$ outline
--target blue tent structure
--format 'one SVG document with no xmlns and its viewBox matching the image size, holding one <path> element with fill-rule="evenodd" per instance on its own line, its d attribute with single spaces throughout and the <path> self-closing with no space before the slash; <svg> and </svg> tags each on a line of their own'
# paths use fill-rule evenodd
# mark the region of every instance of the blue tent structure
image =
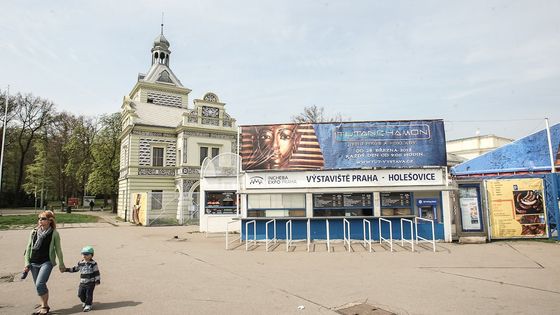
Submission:
<svg viewBox="0 0 560 315">
<path fill-rule="evenodd" d="M 489 152 L 485 154 L 457 165 L 451 169 L 451 173 L 456 176 L 494 174 L 529 172 L 550 172 L 551 165 L 547 133 L 545 129 L 520 139 Z M 560 170 L 560 123 L 550 127 L 552 148 L 555 161 L 556 168 Z"/>
<path fill-rule="evenodd" d="M 557 231 L 560 221 L 560 211 L 558 202 L 560 194 L 560 173 L 552 173 L 550 153 L 547 131 L 544 129 L 480 156 L 457 165 L 451 169 L 451 173 L 457 180 L 476 177 L 488 179 L 493 178 L 503 179 L 508 178 L 543 178 L 545 187 L 546 202 L 549 210 L 547 215 L 550 237 L 553 231 Z M 550 129 L 553 159 L 555 169 L 560 172 L 560 124 L 554 124 Z"/>
</svg>

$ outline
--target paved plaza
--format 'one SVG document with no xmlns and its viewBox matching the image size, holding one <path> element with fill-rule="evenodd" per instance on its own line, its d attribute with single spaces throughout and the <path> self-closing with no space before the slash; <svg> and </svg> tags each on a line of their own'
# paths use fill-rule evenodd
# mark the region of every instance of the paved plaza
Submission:
<svg viewBox="0 0 560 315">
<path fill-rule="evenodd" d="M 95 289 L 94 312 L 101 314 L 337 314 L 337 310 L 356 304 L 365 303 L 398 314 L 557 314 L 560 309 L 560 245 L 554 242 L 504 241 L 478 245 L 438 244 L 436 253 L 423 246 L 415 254 L 397 245 L 393 253 L 377 244 L 373 252 L 368 252 L 357 242 L 353 243 L 353 253 L 347 253 L 341 243 L 334 244 L 334 252 L 327 252 L 324 244 L 315 244 L 313 252 L 307 253 L 305 243 L 297 243 L 292 252 L 286 252 L 283 242 L 271 252 L 265 252 L 262 243 L 246 252 L 244 244 L 226 252 L 224 235 L 207 235 L 196 232 L 197 227 L 135 227 L 128 223 L 105 222 L 60 229 L 66 265 L 71 267 L 80 257 L 80 250 L 85 244 L 94 246 L 102 277 L 102 284 Z M 0 231 L 0 277 L 0 314 L 30 314 L 38 300 L 31 279 L 10 281 L 23 267 L 23 252 L 30 230 Z M 51 308 L 55 314 L 72 314 L 81 312 L 76 292 L 79 275 L 54 271 L 49 282 Z"/>
</svg>

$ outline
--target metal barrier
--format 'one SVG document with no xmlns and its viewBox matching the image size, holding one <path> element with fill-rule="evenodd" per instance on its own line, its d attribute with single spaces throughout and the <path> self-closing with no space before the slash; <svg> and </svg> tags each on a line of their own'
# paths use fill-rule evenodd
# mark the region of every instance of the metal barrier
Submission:
<svg viewBox="0 0 560 315">
<path fill-rule="evenodd" d="M 420 238 L 420 240 L 425 242 L 432 243 L 433 247 L 433 252 L 436 252 L 435 235 L 434 221 L 432 220 L 419 217 L 415 217 L 416 238 L 416 244 L 418 244 Z M 419 236 L 418 233 L 418 220 L 425 221 L 431 223 L 432 239 L 432 240 L 427 239 Z"/>
<path fill-rule="evenodd" d="M 311 228 L 310 219 L 308 219 L 307 222 L 307 251 L 310 252 L 311 242 Z"/>
<path fill-rule="evenodd" d="M 326 231 L 327 245 L 327 249 L 329 253 L 330 251 L 330 226 L 329 221 L 330 220 L 326 219 Z"/>
<path fill-rule="evenodd" d="M 363 219 L 363 245 L 366 249 L 367 248 L 366 244 L 369 244 L 369 252 L 372 252 L 372 247 L 371 228 L 371 223 L 369 220 L 365 219 Z M 368 239 L 366 239 L 366 224 L 367 222 L 368 230 L 367 228 L 368 235 Z"/>
<path fill-rule="evenodd" d="M 413 221 L 408 219 L 402 218 L 400 219 L 401 231 L 401 246 L 405 247 L 404 246 L 404 242 L 412 244 L 411 245 L 411 251 L 414 252 L 414 240 L 413 235 L 414 232 Z M 405 222 L 409 222 L 410 226 L 410 240 L 406 240 L 404 237 L 404 233 L 403 224 Z"/>
<path fill-rule="evenodd" d="M 230 242 L 229 239 L 229 228 L 230 224 L 235 223 L 240 223 L 241 225 L 241 221 L 231 221 L 226 223 L 226 230 L 225 234 L 226 244 L 225 249 L 228 250 L 229 250 L 229 245 L 233 243 L 238 240 L 241 244 L 242 242 L 241 232 L 239 235 L 239 238 L 235 239 L 234 240 Z"/>
<path fill-rule="evenodd" d="M 343 243 L 345 247 L 347 243 L 348 245 L 348 252 L 351 252 L 351 238 L 350 221 L 346 220 L 348 219 L 343 219 Z M 347 231 L 348 233 L 348 237 L 346 237 L 347 235 Z M 345 227 L 348 226 L 348 228 Z"/>
<path fill-rule="evenodd" d="M 265 251 L 267 251 L 268 253 L 269 247 L 269 242 L 274 244 L 278 243 L 277 242 L 276 229 L 276 219 L 272 219 L 272 220 L 267 221 L 265 225 L 265 234 L 266 232 L 265 239 Z M 269 241 L 269 238 L 268 227 L 270 223 L 273 223 L 274 233 L 274 237 Z"/>
<path fill-rule="evenodd" d="M 248 251 L 249 244 L 248 233 L 248 228 L 250 224 L 253 224 L 253 240 L 250 242 L 253 242 L 256 246 L 256 220 L 252 220 L 245 223 L 245 237 L 246 247 L 246 251 Z"/>
<path fill-rule="evenodd" d="M 293 231 L 292 224 L 292 220 L 288 220 L 286 223 L 286 251 L 288 252 L 290 247 L 291 247 L 293 241 L 292 234 L 292 229 Z"/>
<path fill-rule="evenodd" d="M 391 252 L 393 252 L 393 248 L 392 229 L 392 225 L 391 221 L 383 218 L 379 218 L 379 235 L 380 243 L 381 245 L 384 241 L 390 244 L 390 248 Z M 389 240 L 382 237 L 382 222 L 387 222 L 389 225 Z"/>
</svg>

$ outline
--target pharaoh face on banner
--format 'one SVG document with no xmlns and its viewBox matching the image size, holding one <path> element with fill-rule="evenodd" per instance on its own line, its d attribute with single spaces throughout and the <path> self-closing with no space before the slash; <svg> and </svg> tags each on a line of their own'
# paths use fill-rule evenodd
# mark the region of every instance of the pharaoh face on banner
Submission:
<svg viewBox="0 0 560 315">
<path fill-rule="evenodd" d="M 283 125 L 250 126 L 242 128 L 242 147 L 241 151 L 243 159 L 243 169 L 247 170 L 292 169 L 318 169 L 322 168 L 324 163 L 319 144 L 315 135 L 312 125 L 308 124 L 281 124 Z"/>
</svg>

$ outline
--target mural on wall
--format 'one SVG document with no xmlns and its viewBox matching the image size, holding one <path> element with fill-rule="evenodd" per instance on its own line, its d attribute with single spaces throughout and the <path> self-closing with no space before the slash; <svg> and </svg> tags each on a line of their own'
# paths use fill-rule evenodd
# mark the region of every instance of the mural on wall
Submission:
<svg viewBox="0 0 560 315">
<path fill-rule="evenodd" d="M 147 193 L 133 193 L 131 202 L 132 204 L 132 220 L 134 224 L 147 226 Z"/>
<path fill-rule="evenodd" d="M 417 121 L 353 122 L 340 123 L 296 124 L 241 126 L 241 149 L 242 165 L 244 170 L 297 169 L 348 169 L 378 167 L 398 168 L 403 167 L 446 166 L 446 152 L 444 126 L 442 120 L 422 120 Z"/>
<path fill-rule="evenodd" d="M 490 221 L 492 233 L 492 238 L 523 238 L 548 237 L 546 205 L 543 196 L 544 189 L 543 180 L 539 178 L 525 178 L 521 179 L 511 179 L 487 180 L 487 187 L 489 206 Z"/>
</svg>

